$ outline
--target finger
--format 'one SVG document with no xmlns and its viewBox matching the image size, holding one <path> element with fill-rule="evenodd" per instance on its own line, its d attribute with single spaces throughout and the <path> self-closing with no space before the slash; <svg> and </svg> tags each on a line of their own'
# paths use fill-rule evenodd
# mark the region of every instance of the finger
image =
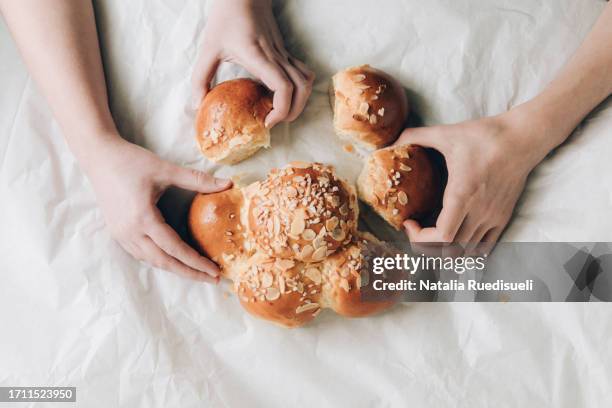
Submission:
<svg viewBox="0 0 612 408">
<path fill-rule="evenodd" d="M 117 239 L 117 241 L 123 249 L 135 259 L 138 261 L 142 261 L 143 257 L 139 246 L 132 241 L 127 239 Z"/>
<path fill-rule="evenodd" d="M 467 213 L 467 207 L 461 203 L 454 202 L 452 203 L 445 203 L 436 223 L 436 227 L 426 228 L 422 228 L 416 224 L 411 220 L 404 221 L 404 227 L 411 242 L 430 243 L 452 243 Z"/>
<path fill-rule="evenodd" d="M 194 109 L 198 109 L 203 99 L 206 95 L 211 85 L 211 83 L 215 75 L 220 62 L 217 54 L 215 53 L 207 52 L 205 49 L 200 56 L 192 74 L 192 106 Z"/>
<path fill-rule="evenodd" d="M 458 231 L 454 241 L 458 243 L 466 245 L 466 247 L 470 244 L 473 237 L 475 233 L 482 225 L 482 220 L 472 212 L 467 215 Z"/>
<path fill-rule="evenodd" d="M 312 83 L 314 82 L 315 78 L 315 74 L 305 63 L 298 59 L 294 57 L 285 49 L 283 41 L 280 32 L 276 29 L 270 33 L 273 39 L 272 47 L 275 54 L 282 55 L 283 59 L 300 71 L 303 78 Z M 262 44 L 262 48 L 266 54 L 269 54 L 264 44 Z"/>
<path fill-rule="evenodd" d="M 469 240 L 469 242 L 466 248 L 466 253 L 470 255 L 478 254 L 482 254 L 485 249 L 486 249 L 486 245 L 481 244 L 486 233 L 489 231 L 490 227 L 484 224 L 481 224 Z"/>
<path fill-rule="evenodd" d="M 274 60 L 284 71 L 293 85 L 293 91 L 290 111 L 285 120 L 289 122 L 294 121 L 302 112 L 312 91 L 312 75 L 308 76 L 295 66 L 292 63 L 289 55 L 282 44 L 282 40 L 275 40 L 271 42 L 262 42 L 260 45 L 262 51 L 269 60 Z"/>
<path fill-rule="evenodd" d="M 214 278 L 205 273 L 200 272 L 182 263 L 169 255 L 156 245 L 152 239 L 145 236 L 139 244 L 145 261 L 154 267 L 168 271 L 193 280 L 217 284 L 219 280 L 218 278 Z"/>
<path fill-rule="evenodd" d="M 492 229 L 491 229 L 486 233 L 482 239 L 482 251 L 486 254 L 490 254 L 496 245 L 500 237 L 504 230 L 504 227 L 497 227 Z"/>
<path fill-rule="evenodd" d="M 188 190 L 203 193 L 211 193 L 223 191 L 231 187 L 232 185 L 232 180 L 217 178 L 207 173 L 193 169 L 185 168 L 178 166 L 171 166 L 173 167 L 166 172 L 166 180 L 167 184 Z"/>
<path fill-rule="evenodd" d="M 298 59 L 292 56 L 289 56 L 289 62 L 299 70 L 302 74 L 305 79 L 311 83 L 311 85 L 313 84 L 316 78 L 315 72 L 311 70 L 305 63 Z"/>
<path fill-rule="evenodd" d="M 301 71 L 287 62 L 282 66 L 294 85 L 291 108 L 286 120 L 292 122 L 299 117 L 305 107 L 312 90 L 312 82 L 308 81 L 303 75 Z"/>
<path fill-rule="evenodd" d="M 169 255 L 179 261 L 183 264 L 198 271 L 206 273 L 213 277 L 219 277 L 219 270 L 218 266 L 208 259 L 202 256 L 194 249 L 184 242 L 176 232 L 168 225 L 160 214 L 158 214 L 157 222 L 153 223 L 148 230 L 148 235 L 155 243 L 160 248 Z"/>
<path fill-rule="evenodd" d="M 289 114 L 291 107 L 294 86 L 283 69 L 275 62 L 267 58 L 262 50 L 259 46 L 253 46 L 247 53 L 244 59 L 240 60 L 241 65 L 254 76 L 258 78 L 274 93 L 273 102 L 273 108 L 266 118 L 265 123 L 267 128 L 271 128 L 282 121 L 286 120 Z"/>
<path fill-rule="evenodd" d="M 394 146 L 398 146 L 408 144 L 418 145 L 424 147 L 429 147 L 439 151 L 444 152 L 446 146 L 444 134 L 444 127 L 440 126 L 434 127 L 409 128 L 404 130 L 398 139 L 394 144 Z"/>
</svg>

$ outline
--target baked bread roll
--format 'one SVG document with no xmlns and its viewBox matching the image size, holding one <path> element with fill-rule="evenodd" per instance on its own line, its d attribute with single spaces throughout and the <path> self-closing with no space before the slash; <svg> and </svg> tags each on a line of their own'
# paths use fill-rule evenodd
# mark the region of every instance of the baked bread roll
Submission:
<svg viewBox="0 0 612 408">
<path fill-rule="evenodd" d="M 315 163 L 293 163 L 282 169 L 273 170 L 265 181 L 255 183 L 242 189 L 236 188 L 219 193 L 195 196 L 189 212 L 188 224 L 191 235 L 199 250 L 219 264 L 224 277 L 233 280 L 235 290 L 244 308 L 253 315 L 286 327 L 298 327 L 314 319 L 323 308 L 330 308 L 345 316 L 366 316 L 390 307 L 394 301 L 366 302 L 361 301 L 361 274 L 368 272 L 365 255 L 389 250 L 373 237 L 357 231 L 358 208 L 354 189 L 336 176 L 333 167 Z"/>
<path fill-rule="evenodd" d="M 266 180 L 253 184 L 246 189 L 247 209 L 247 223 L 250 235 L 258 250 L 271 256 L 311 262 L 321 261 L 339 248 L 350 242 L 357 225 L 358 207 L 354 189 L 336 176 L 333 167 L 319 164 L 297 162 L 281 170 L 273 170 Z"/>
<path fill-rule="evenodd" d="M 369 150 L 379 149 L 394 143 L 403 129 L 409 112 L 408 101 L 403 87 L 389 75 L 368 65 L 350 68 L 334 75 L 330 92 L 330 99 L 334 115 L 334 129 L 338 136 L 345 140 L 352 142 Z"/>
<path fill-rule="evenodd" d="M 406 219 L 420 219 L 430 214 L 439 207 L 442 193 L 441 176 L 427 152 L 421 146 L 403 145 L 379 150 L 370 155 L 357 181 L 359 198 L 390 224 L 399 230 Z"/>
<path fill-rule="evenodd" d="M 265 126 L 265 118 L 272 109 L 273 94 L 263 85 L 250 79 L 242 78 L 220 83 L 209 92 L 203 100 L 196 118 L 196 139 L 203 155 L 213 162 L 224 164 L 235 164 L 251 156 L 263 147 L 270 147 L 270 132 Z"/>
</svg>

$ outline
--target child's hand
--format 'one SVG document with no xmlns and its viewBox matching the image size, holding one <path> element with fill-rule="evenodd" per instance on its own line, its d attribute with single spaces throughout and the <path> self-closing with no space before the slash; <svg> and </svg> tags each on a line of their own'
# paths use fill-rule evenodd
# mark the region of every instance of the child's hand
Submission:
<svg viewBox="0 0 612 408">
<path fill-rule="evenodd" d="M 219 273 L 218 267 L 211 261 L 201 255 L 182 240 L 179 236 L 165 221 L 156 204 L 163 192 L 171 185 L 193 191 L 204 193 L 211 193 L 226 190 L 232 183 L 228 180 L 217 179 L 205 173 L 180 167 L 161 159 L 152 153 L 138 146 L 118 138 L 106 144 L 96 152 L 96 156 L 86 167 L 86 171 L 94 187 L 101 208 L 112 235 L 126 251 L 136 258 L 158 268 L 170 271 L 195 280 L 217 283 Z"/>
<path fill-rule="evenodd" d="M 270 128 L 282 121 L 293 121 L 301 114 L 311 93 L 314 75 L 304 63 L 289 55 L 284 46 L 283 41 L 272 11 L 270 0 L 216 0 L 211 7 L 211 11 L 204 32 L 200 56 L 192 77 L 194 105 L 199 105 L 209 88 L 220 62 L 225 61 L 237 63 L 263 82 L 268 88 L 274 92 L 273 109 L 266 119 L 266 126 Z"/>
</svg>

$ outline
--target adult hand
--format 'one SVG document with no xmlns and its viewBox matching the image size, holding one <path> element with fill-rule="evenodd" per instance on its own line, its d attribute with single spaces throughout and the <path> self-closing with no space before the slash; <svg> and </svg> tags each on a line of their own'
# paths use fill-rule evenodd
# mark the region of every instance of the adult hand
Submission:
<svg viewBox="0 0 612 408">
<path fill-rule="evenodd" d="M 198 106 L 202 99 L 208 91 L 220 62 L 225 61 L 239 64 L 254 76 L 262 81 L 274 94 L 273 109 L 266 118 L 266 127 L 270 128 L 282 121 L 293 121 L 301 114 L 311 93 L 315 74 L 302 62 L 290 55 L 284 47 L 283 40 L 272 11 L 271 0 L 214 0 L 204 32 L 200 55 L 192 77 L 194 105 Z"/>
<path fill-rule="evenodd" d="M 443 207 L 434 228 L 422 228 L 415 220 L 407 220 L 404 224 L 405 230 L 411 242 L 420 243 L 457 243 L 474 245 L 481 242 L 492 245 L 497 241 L 511 218 L 515 206 L 524 188 L 527 177 L 544 155 L 542 149 L 529 143 L 535 143 L 537 139 L 530 139 L 529 134 L 530 130 L 520 126 L 521 121 L 509 114 L 447 126 L 407 129 L 398 140 L 397 144 L 409 143 L 433 148 L 442 153 L 445 158 L 448 170 L 448 182 L 443 199 Z"/>
<path fill-rule="evenodd" d="M 99 149 L 94 160 L 86 166 L 85 170 L 92 183 L 107 224 L 113 236 L 126 251 L 136 258 L 158 268 L 173 272 L 193 280 L 218 283 L 219 269 L 213 262 L 202 256 L 182 240 L 179 236 L 165 221 L 156 204 L 164 191 L 171 185 L 185 189 L 205 193 L 211 193 L 225 190 L 231 186 L 231 181 L 218 179 L 199 171 L 180 167 L 161 159 L 149 151 L 117 137 L 106 143 Z"/>
</svg>

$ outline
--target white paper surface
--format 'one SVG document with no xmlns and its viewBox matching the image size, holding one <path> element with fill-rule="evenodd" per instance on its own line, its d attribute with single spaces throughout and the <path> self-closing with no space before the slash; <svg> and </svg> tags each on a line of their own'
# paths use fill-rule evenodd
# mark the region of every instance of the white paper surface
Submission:
<svg viewBox="0 0 612 408">
<path fill-rule="evenodd" d="M 327 311 L 311 326 L 295 330 L 284 330 L 246 315 L 227 288 L 196 284 L 144 266 L 131 259 L 109 238 L 91 188 L 68 150 L 46 104 L 27 75 L 4 25 L 0 25 L 0 376 L 0 385 L 61 385 L 78 387 L 79 407 L 342 407 L 489 407 L 599 407 L 612 399 L 612 313 L 606 304 L 442 304 L 402 305 L 383 315 L 361 320 L 342 319 Z M 189 79 L 197 54 L 197 38 L 205 22 L 206 0 L 104 0 L 96 3 L 114 115 L 126 137 L 177 163 L 216 171 L 221 175 L 244 174 L 250 179 L 261 177 L 271 168 L 296 159 L 335 163 L 343 176 L 354 180 L 361 167 L 358 157 L 345 153 L 333 134 L 326 90 L 331 73 L 347 66 L 368 62 L 397 76 L 411 92 L 411 102 L 426 124 L 450 123 L 498 113 L 535 95 L 553 76 L 579 45 L 606 3 L 596 0 L 445 0 L 435 1 L 401 0 L 308 0 L 279 2 L 279 17 L 289 48 L 316 70 L 318 77 L 312 99 L 300 120 L 273 130 L 273 148 L 234 168 L 213 168 L 200 157 L 192 134 L 193 114 L 189 109 Z M 612 109 L 609 102 L 587 120 L 577 133 L 534 172 L 505 239 L 527 241 L 612 241 L 612 140 Z M 240 71 L 223 66 L 220 78 L 229 79 Z M 186 208 L 177 204 L 176 218 Z"/>
</svg>

